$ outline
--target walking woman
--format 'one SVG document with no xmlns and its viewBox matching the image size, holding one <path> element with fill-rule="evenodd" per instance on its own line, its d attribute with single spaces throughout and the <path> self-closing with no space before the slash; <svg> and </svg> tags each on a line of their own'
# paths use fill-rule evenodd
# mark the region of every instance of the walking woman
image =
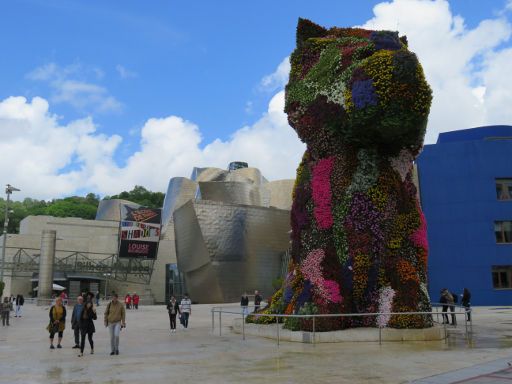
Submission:
<svg viewBox="0 0 512 384">
<path fill-rule="evenodd" d="M 176 300 L 174 296 L 172 296 L 168 304 L 167 305 L 167 309 L 169 314 L 170 322 L 171 333 L 175 333 L 176 331 L 176 320 L 177 314 L 179 314 L 180 313 L 179 304 Z"/>
<path fill-rule="evenodd" d="M 85 345 L 85 339 L 87 335 L 89 342 L 91 350 L 91 354 L 95 353 L 94 352 L 93 334 L 95 331 L 95 327 L 94 322 L 97 318 L 96 310 L 93 306 L 92 301 L 87 301 L 84 307 L 81 312 L 79 320 L 79 326 L 81 335 L 80 352 L 79 357 L 83 356 Z"/>
<path fill-rule="evenodd" d="M 55 349 L 53 342 L 55 334 L 58 333 L 58 341 L 57 348 L 62 348 L 61 343 L 65 327 L 66 313 L 66 308 L 62 304 L 62 298 L 58 296 L 55 300 L 55 304 L 50 309 L 49 314 L 50 322 L 47 328 L 50 334 L 50 349 Z"/>
</svg>

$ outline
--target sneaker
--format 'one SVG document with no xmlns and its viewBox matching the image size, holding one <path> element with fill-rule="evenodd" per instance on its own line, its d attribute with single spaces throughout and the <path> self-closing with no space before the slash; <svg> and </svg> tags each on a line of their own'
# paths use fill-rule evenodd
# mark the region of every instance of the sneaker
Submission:
<svg viewBox="0 0 512 384">
<path fill-rule="evenodd" d="M 71 348 L 73 349 L 77 349 L 81 347 L 78 345 L 76 345 Z"/>
<path fill-rule="evenodd" d="M 115 351 L 112 351 L 110 354 L 111 356 L 114 355 L 115 355 Z"/>
<path fill-rule="evenodd" d="M 94 354 L 94 350 L 92 348 L 90 353 L 93 354 Z"/>
<path fill-rule="evenodd" d="M 79 355 L 78 353 L 78 357 L 83 357 L 83 353 L 80 353 Z"/>
<path fill-rule="evenodd" d="M 50 345 L 50 349 L 55 349 L 54 345 Z"/>
<path fill-rule="evenodd" d="M 115 354 L 118 355 L 119 355 L 119 350 L 116 350 Z"/>
<path fill-rule="evenodd" d="M 62 347 L 59 343 L 57 346 L 58 349 L 61 349 Z"/>
</svg>

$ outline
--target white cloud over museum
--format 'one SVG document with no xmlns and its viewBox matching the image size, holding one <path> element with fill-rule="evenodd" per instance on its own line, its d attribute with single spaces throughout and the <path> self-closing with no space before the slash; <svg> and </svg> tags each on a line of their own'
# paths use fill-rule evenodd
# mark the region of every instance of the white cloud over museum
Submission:
<svg viewBox="0 0 512 384">
<path fill-rule="evenodd" d="M 242 160 L 259 169 L 270 179 L 293 178 L 304 148 L 288 124 L 284 111 L 284 92 L 278 89 L 269 104 L 268 109 L 254 124 L 240 128 L 226 140 L 217 139 L 209 143 L 202 143 L 201 128 L 184 117 L 173 116 L 149 118 L 140 129 L 140 145 L 138 150 L 127 157 L 126 163 L 120 167 L 113 159 L 123 140 L 119 135 L 106 135 L 99 132 L 92 118 L 81 119 L 64 124 L 52 113 L 48 101 L 37 96 L 30 101 L 23 97 L 10 97 L 0 101 L 0 129 L 2 136 L 0 148 L 4 162 L 0 170 L 0 178 L 23 189 L 15 198 L 30 197 L 45 199 L 73 194 L 83 190 L 104 194 L 112 194 L 131 189 L 136 184 L 143 185 L 150 189 L 164 191 L 169 179 L 174 176 L 189 176 L 193 166 L 209 166 L 225 168 L 230 161 Z M 434 143 L 439 132 L 490 124 L 512 124 L 512 78 L 507 74 L 512 58 L 510 39 L 512 29 L 506 10 L 492 19 L 482 21 L 474 28 L 468 28 L 461 17 L 452 14 L 446 0 L 396 0 L 378 5 L 374 8 L 374 17 L 365 23 L 364 28 L 397 30 L 408 37 L 411 50 L 417 53 L 434 92 L 434 96 L 426 142 Z M 286 63 L 281 61 L 275 73 L 265 76 L 260 86 L 276 89 L 283 85 Z M 107 91 L 99 93 L 109 96 Z"/>
</svg>

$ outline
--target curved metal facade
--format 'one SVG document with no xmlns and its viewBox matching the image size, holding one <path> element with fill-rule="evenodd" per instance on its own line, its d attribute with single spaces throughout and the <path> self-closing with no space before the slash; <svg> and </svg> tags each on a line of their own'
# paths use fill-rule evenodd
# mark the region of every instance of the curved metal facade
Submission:
<svg viewBox="0 0 512 384">
<path fill-rule="evenodd" d="M 188 291 L 194 301 L 202 303 L 215 303 L 237 301 L 244 291 L 250 292 L 258 288 L 266 296 L 272 292 L 272 280 L 279 276 L 282 257 L 289 246 L 290 214 L 288 210 L 205 201 L 189 202 L 174 212 L 174 227 L 176 242 L 176 252 L 179 270 L 185 274 Z"/>
<path fill-rule="evenodd" d="M 127 205 L 131 207 L 136 208 L 140 207 L 140 205 L 127 200 L 119 199 L 113 199 L 111 200 L 101 200 L 97 209 L 95 220 L 120 221 L 121 217 L 120 208 L 121 204 Z"/>
</svg>

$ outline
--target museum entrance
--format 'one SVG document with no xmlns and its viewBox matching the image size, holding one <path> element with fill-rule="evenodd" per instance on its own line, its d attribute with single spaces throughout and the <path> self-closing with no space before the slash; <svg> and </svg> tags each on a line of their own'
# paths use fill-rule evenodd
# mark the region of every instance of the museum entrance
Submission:
<svg viewBox="0 0 512 384">
<path fill-rule="evenodd" d="M 179 303 L 186 291 L 185 281 L 184 278 L 183 273 L 180 273 L 176 263 L 172 263 L 170 264 L 166 264 L 166 301 L 167 303 L 170 299 L 173 295 Z"/>
</svg>

